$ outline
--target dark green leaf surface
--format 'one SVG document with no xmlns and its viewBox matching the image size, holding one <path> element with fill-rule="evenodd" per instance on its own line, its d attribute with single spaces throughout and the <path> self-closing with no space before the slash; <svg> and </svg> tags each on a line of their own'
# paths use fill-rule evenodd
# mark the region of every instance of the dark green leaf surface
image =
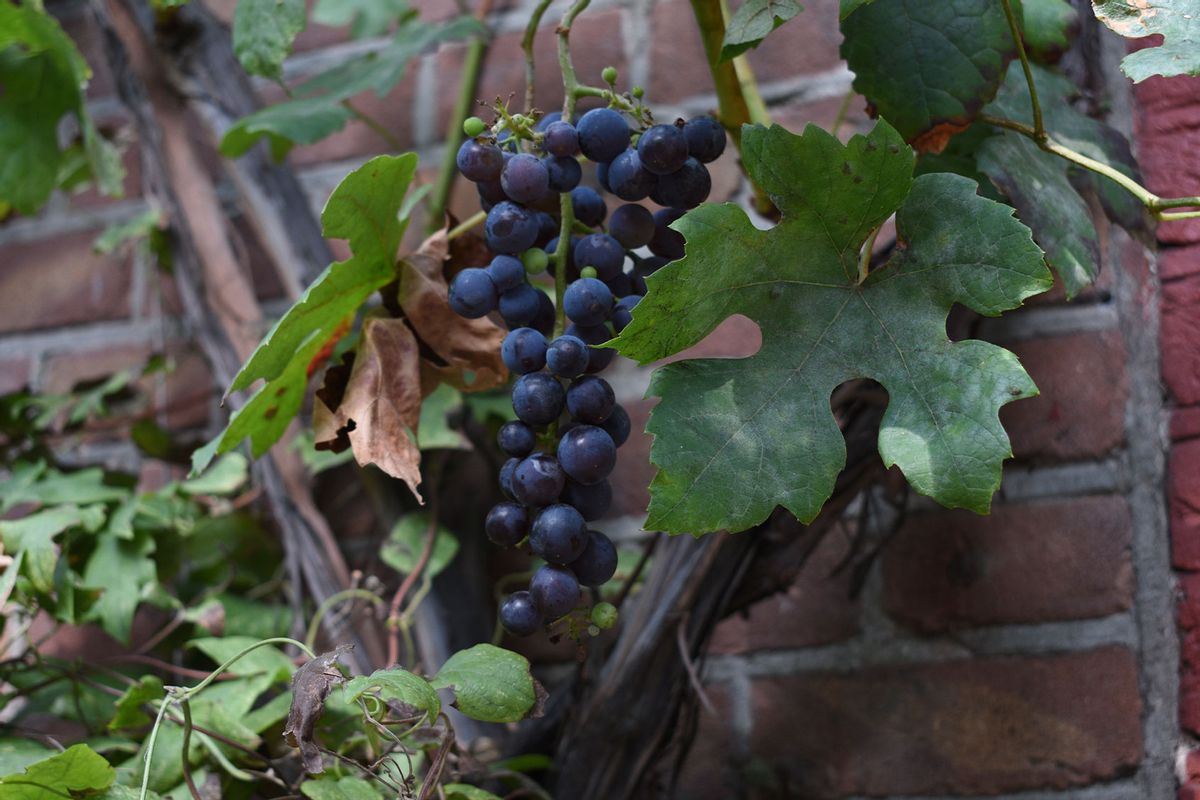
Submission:
<svg viewBox="0 0 1200 800">
<path fill-rule="evenodd" d="M 102 592 L 89 612 L 88 619 L 98 621 L 106 632 L 119 641 L 128 643 L 133 615 L 145 591 L 157 581 L 156 563 L 149 557 L 156 550 L 153 538 L 147 532 L 137 532 L 132 539 L 124 539 L 113 536 L 100 537 L 83 573 L 83 585 Z"/>
<path fill-rule="evenodd" d="M 945 505 L 987 511 L 1010 448 L 997 414 L 1002 404 L 1037 392 L 1012 352 L 980 341 L 949 342 L 944 325 L 952 304 L 960 303 L 984 315 L 996 315 L 1051 286 L 1041 252 L 1008 207 L 977 196 L 973 182 L 947 173 L 912 178 L 913 154 L 892 128 L 882 121 L 868 136 L 856 136 L 846 145 L 812 125 L 799 137 L 779 127 L 743 129 L 744 157 L 750 176 L 769 193 L 784 217 L 775 228 L 761 232 L 736 205 L 703 205 L 674 224 L 687 238 L 687 257 L 666 266 L 649 279 L 650 290 L 615 345 L 622 353 L 645 364 L 694 345 L 731 314 L 745 314 L 761 326 L 763 347 L 751 358 L 688 360 L 657 370 L 649 393 L 662 397 L 646 429 L 656 436 L 650 455 L 657 467 L 646 528 L 674 532 L 746 529 L 764 519 L 779 504 L 807 522 L 818 514 L 845 462 L 845 443 L 828 404 L 833 389 L 849 379 L 874 378 L 889 391 L 889 403 L 878 438 L 884 464 L 899 466 L 915 489 Z M 870 231 L 896 211 L 900 245 L 894 258 L 860 285 L 856 281 L 858 252 Z"/>
<path fill-rule="evenodd" d="M 452 687 L 456 696 L 455 706 L 465 715 L 477 720 L 491 722 L 514 722 L 524 718 L 534 707 L 537 695 L 528 660 L 516 653 L 488 644 L 480 644 L 452 655 L 430 682 L 434 688 Z"/>
<path fill-rule="evenodd" d="M 398 701 L 425 713 L 430 722 L 434 721 L 441 710 L 441 703 L 437 693 L 427 680 L 404 670 L 398 669 L 379 670 L 368 676 L 355 677 L 344 684 L 345 697 L 349 701 L 353 701 L 367 693 L 374 694 L 385 700 Z"/>
<path fill-rule="evenodd" d="M 1023 14 L 1022 33 L 1027 52 L 1032 59 L 1045 63 L 1054 63 L 1069 49 L 1072 40 L 1078 31 L 1079 25 L 1078 12 L 1065 0 L 1022 0 Z"/>
<path fill-rule="evenodd" d="M 101 791 L 110 786 L 115 779 L 115 770 L 104 758 L 83 744 L 77 744 L 51 757 L 28 766 L 23 773 L 10 775 L 0 778 L 0 796 L 7 800 L 46 800 L 57 797 L 71 797 Z"/>
<path fill-rule="evenodd" d="M 722 61 L 731 59 L 750 49 L 757 47 L 767 35 L 802 11 L 803 7 L 794 0 L 744 0 L 727 24 L 720 57 Z"/>
<path fill-rule="evenodd" d="M 141 677 L 137 684 L 130 686 L 116 702 L 116 712 L 108 724 L 108 729 L 114 731 L 148 725 L 153 721 L 143 708 L 146 704 L 163 700 L 165 696 L 163 683 L 157 676 L 147 675 Z"/>
<path fill-rule="evenodd" d="M 1200 10 L 1194 0 L 1093 0 L 1093 7 L 1098 18 L 1113 31 L 1127 38 L 1140 38 L 1156 34 L 1163 35 L 1162 45 L 1145 48 L 1125 56 L 1120 67 L 1131 80 L 1139 82 L 1151 76 L 1200 75 Z"/>
<path fill-rule="evenodd" d="M 915 0 L 875 0 L 853 9 L 842 21 L 843 44 L 840 52 L 856 75 L 853 86 L 907 141 L 929 144 L 920 149 L 940 149 L 948 132 L 967 126 L 994 95 L 1003 78 L 1007 63 L 1015 56 L 1015 47 L 1000 0 L 961 0 L 952 4 Z"/>
<path fill-rule="evenodd" d="M 232 34 L 234 53 L 248 73 L 273 78 L 281 77 L 283 60 L 290 54 L 296 35 L 305 29 L 306 21 L 306 6 L 304 0 L 239 0 L 235 9 Z"/>
</svg>

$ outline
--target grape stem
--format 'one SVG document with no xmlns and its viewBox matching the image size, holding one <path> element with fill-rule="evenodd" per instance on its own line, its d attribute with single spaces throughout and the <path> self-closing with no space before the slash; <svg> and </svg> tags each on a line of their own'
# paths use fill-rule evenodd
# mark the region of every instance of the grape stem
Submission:
<svg viewBox="0 0 1200 800">
<path fill-rule="evenodd" d="M 534 40 L 544 14 L 553 0 L 540 0 L 535 8 L 526 27 L 521 43 L 525 56 L 525 74 L 526 78 L 524 111 L 527 115 L 533 111 L 535 85 Z"/>
<path fill-rule="evenodd" d="M 1035 141 L 1045 141 L 1047 136 L 1031 66 L 1024 44 L 1022 35 L 1011 0 L 1001 0 L 1002 4 L 1029 90 L 1032 113 L 1034 124 L 1033 128 Z"/>
<path fill-rule="evenodd" d="M 450 242 L 463 235 L 484 222 L 488 213 L 483 211 L 479 211 L 456 226 L 448 231 L 447 238 Z"/>
</svg>

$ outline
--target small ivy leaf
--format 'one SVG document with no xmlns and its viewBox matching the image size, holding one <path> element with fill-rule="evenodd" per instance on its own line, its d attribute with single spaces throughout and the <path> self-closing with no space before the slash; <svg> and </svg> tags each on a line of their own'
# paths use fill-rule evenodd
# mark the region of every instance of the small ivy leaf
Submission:
<svg viewBox="0 0 1200 800">
<path fill-rule="evenodd" d="M 186 495 L 194 496 L 198 495 L 219 496 L 232 494 L 245 485 L 249 477 L 249 463 L 241 453 L 227 453 L 200 476 L 186 480 L 179 484 L 179 490 Z"/>
<path fill-rule="evenodd" d="M 45 800 L 49 797 L 71 797 L 103 791 L 113 784 L 116 776 L 115 769 L 100 755 L 84 744 L 77 744 L 51 757 L 30 765 L 22 773 L 0 777 L 0 795 L 7 800 Z"/>
<path fill-rule="evenodd" d="M 301 793 L 312 800 L 382 800 L 382 795 L 373 783 L 358 777 L 345 776 L 340 778 L 328 778 L 307 780 L 300 784 Z"/>
<path fill-rule="evenodd" d="M 408 513 L 398 520 L 380 551 L 380 558 L 389 566 L 403 574 L 408 574 L 415 569 L 428 539 L 430 519 L 428 513 Z M 423 573 L 430 580 L 447 567 L 457 554 L 459 547 L 458 540 L 451 531 L 438 524 L 433 548 Z"/>
<path fill-rule="evenodd" d="M 417 433 L 418 446 L 424 451 L 438 449 L 470 450 L 469 441 L 461 431 L 451 426 L 450 418 L 452 414 L 460 410 L 464 405 L 463 395 L 451 386 L 446 384 L 439 384 L 437 388 L 424 399 Z"/>
<path fill-rule="evenodd" d="M 27 767 L 52 755 L 56 752 L 45 745 L 27 738 L 0 738 L 0 777 L 20 772 Z"/>
<path fill-rule="evenodd" d="M 324 712 L 326 699 L 334 686 L 344 683 L 344 677 L 336 665 L 339 658 L 351 648 L 343 644 L 334 650 L 311 659 L 299 668 L 292 677 L 292 700 L 283 734 L 288 744 L 299 749 L 304 769 L 310 774 L 323 772 L 324 765 L 320 750 L 316 742 L 315 727 Z"/>
<path fill-rule="evenodd" d="M 368 676 L 355 677 L 345 683 L 344 690 L 347 702 L 353 702 L 367 694 L 372 694 L 387 702 L 401 704 L 411 716 L 416 716 L 419 711 L 431 725 L 441 711 L 441 701 L 434 689 L 426 679 L 402 669 L 397 668 L 377 671 Z"/>
<path fill-rule="evenodd" d="M 152 720 L 142 707 L 154 701 L 163 700 L 165 696 L 163 683 L 157 676 L 145 675 L 135 684 L 129 687 L 115 703 L 115 714 L 108 724 L 108 730 L 116 731 L 148 725 Z"/>
<path fill-rule="evenodd" d="M 727 61 L 759 45 L 769 34 L 802 11 L 803 7 L 794 0 L 744 0 L 727 24 L 719 60 Z"/>
<path fill-rule="evenodd" d="M 858 5 L 843 17 L 841 54 L 855 74 L 854 89 L 868 101 L 874 112 L 885 119 L 919 150 L 941 151 L 952 134 L 967 127 L 996 93 L 1009 61 L 1015 57 L 1015 44 L 1000 0 L 968 0 L 951 4 L 926 2 L 922 0 L 876 0 Z"/>
<path fill-rule="evenodd" d="M 458 783 L 444 784 L 442 788 L 445 794 L 446 800 L 501 800 L 498 796 L 481 788 L 467 784 Z"/>
<path fill-rule="evenodd" d="M 350 26 L 352 38 L 357 39 L 384 35 L 390 26 L 403 16 L 410 9 L 407 0 L 318 0 L 312 11 L 313 20 L 323 25 L 334 27 Z"/>
<path fill-rule="evenodd" d="M 434 688 L 453 688 L 456 698 L 455 707 L 468 717 L 484 722 L 514 722 L 540 713 L 539 697 L 544 697 L 544 691 L 531 675 L 529 662 L 522 655 L 488 644 L 481 644 L 455 653 L 430 681 Z"/>
<path fill-rule="evenodd" d="M 1023 15 L 1022 31 L 1024 44 L 1031 58 L 1042 63 L 1055 63 L 1064 55 L 1079 32 L 1080 24 L 1079 13 L 1065 0 L 1022 0 L 1021 4 Z"/>
<path fill-rule="evenodd" d="M 1157 34 L 1164 36 L 1162 44 L 1145 48 L 1125 56 L 1121 64 L 1122 71 L 1136 83 L 1154 75 L 1168 77 L 1180 75 L 1200 75 L 1200 18 L 1194 0 L 1156 0 L 1152 3 L 1142 0 L 1093 0 L 1093 8 L 1098 19 L 1119 35 L 1129 38 L 1141 38 Z"/>
<path fill-rule="evenodd" d="M 0 540 L 6 552 L 23 554 L 25 572 L 35 590 L 48 594 L 53 588 L 57 553 L 54 542 L 55 537 L 70 528 L 82 524 L 84 515 L 81 509 L 73 505 L 63 505 L 46 509 L 15 520 L 0 520 Z"/>
<path fill-rule="evenodd" d="M 330 410 L 318 396 L 314 409 L 313 425 L 316 447 L 323 449 L 336 449 L 347 441 L 360 466 L 374 464 L 388 474 L 405 482 L 419 501 L 420 468 L 421 454 L 413 434 L 419 423 L 421 411 L 421 387 L 418 343 L 404 320 L 373 316 L 364 322 L 362 337 L 344 393 L 338 406 Z"/>
<path fill-rule="evenodd" d="M 662 397 L 646 429 L 655 436 L 650 459 L 660 468 L 652 483 L 647 529 L 670 531 L 743 530 L 764 520 L 776 505 L 783 505 L 805 522 L 813 519 L 829 496 L 845 460 L 845 443 L 828 404 L 833 389 L 849 379 L 874 378 L 889 392 L 889 405 L 880 428 L 879 449 L 885 465 L 898 465 L 916 490 L 945 505 L 986 512 L 1010 448 L 997 414 L 1003 404 L 1037 392 L 1012 352 L 980 341 L 950 342 L 944 325 L 952 304 L 961 303 L 981 314 L 997 315 L 1052 284 L 1040 250 L 1010 208 L 977 196 L 973 182 L 944 172 L 912 179 L 913 153 L 884 121 L 869 134 L 852 138 L 846 145 L 812 125 L 799 137 L 777 126 L 743 128 L 746 170 L 783 212 L 782 221 L 769 231 L 757 230 L 736 205 L 704 205 L 674 223 L 686 238 L 686 256 L 650 276 L 648 292 L 614 346 L 642 364 L 672 355 L 699 341 L 727 317 L 741 313 L 758 322 L 764 344 L 750 358 L 686 360 L 657 369 L 649 393 Z M 896 211 L 898 254 L 860 284 L 857 280 L 857 255 L 869 232 Z"/>
<path fill-rule="evenodd" d="M 235 7 L 232 35 L 234 53 L 247 73 L 272 78 L 280 78 L 282 74 L 282 63 L 292 50 L 294 39 L 306 27 L 306 9 L 304 0 L 240 0 Z"/>
<path fill-rule="evenodd" d="M 155 539 L 146 531 L 136 531 L 129 540 L 111 536 L 100 537 L 83 573 L 83 585 L 99 590 L 101 594 L 85 616 L 86 620 L 99 622 L 104 630 L 119 641 L 128 644 L 133 616 L 146 590 L 157 582 L 157 567 L 151 556 L 155 550 Z"/>
</svg>

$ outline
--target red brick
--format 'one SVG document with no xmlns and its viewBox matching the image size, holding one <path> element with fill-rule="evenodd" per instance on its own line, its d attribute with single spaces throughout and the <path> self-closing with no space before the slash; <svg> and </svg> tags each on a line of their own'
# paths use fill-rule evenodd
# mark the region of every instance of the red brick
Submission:
<svg viewBox="0 0 1200 800">
<path fill-rule="evenodd" d="M 752 606 L 745 615 L 738 615 L 725 620 L 715 630 L 709 649 L 717 653 L 740 653 L 771 649 L 807 647 L 838 642 L 855 636 L 859 630 L 859 600 L 852 595 L 853 570 L 836 571 L 849 551 L 852 542 L 837 530 L 827 534 L 811 556 L 793 585 L 784 593 L 777 594 Z"/>
<path fill-rule="evenodd" d="M 844 99 L 839 96 L 805 103 L 791 102 L 771 109 L 773 121 L 793 132 L 800 134 L 808 124 L 814 124 L 828 131 L 832 129 Z M 838 135 L 844 140 L 856 133 L 866 132 L 874 123 L 866 112 L 866 101 L 856 95 L 847 107 Z"/>
<path fill-rule="evenodd" d="M 1000 418 L 1009 434 L 1015 456 L 1024 459 L 1054 461 L 1099 457 L 1119 446 L 1124 441 L 1124 413 L 1128 390 L 1125 362 L 1126 356 L 1120 334 L 1114 330 L 1024 341 L 1007 345 L 1017 355 L 1040 389 L 1039 397 L 1017 401 L 1002 407 Z"/>
<path fill-rule="evenodd" d="M 129 314 L 131 271 L 129 259 L 120 253 L 101 255 L 94 252 L 92 246 L 100 231 L 56 235 L 39 241 L 10 244 L 4 247 L 4 266 L 0 273 L 0 333 L 26 330 L 43 329 L 88 322 L 123 318 Z"/>
<path fill-rule="evenodd" d="M 978 625 L 1082 619 L 1111 614 L 1132 607 L 1134 576 L 1130 553 L 1131 525 L 1125 500 L 1113 496 L 1056 502 L 997 506 L 990 515 L 981 517 L 964 511 L 929 512 L 912 516 L 885 550 L 883 562 L 885 610 L 899 622 L 924 632 L 939 632 Z"/>
<path fill-rule="evenodd" d="M 125 173 L 122 185 L 123 193 L 118 197 L 112 197 L 101 194 L 94 185 L 90 184 L 85 190 L 70 196 L 70 206 L 80 208 L 91 208 L 142 196 L 141 158 L 139 149 L 135 141 L 121 150 L 121 160 Z M 114 131 L 120 130 L 123 137 L 130 131 L 127 118 L 97 121 L 103 133 L 111 139 Z"/>
<path fill-rule="evenodd" d="M 1200 93 L 1200 79 L 1179 76 L 1170 78 L 1153 77 L 1133 86 L 1137 105 L 1134 116 L 1135 129 L 1139 145 L 1139 162 L 1148 188 L 1162 196 L 1180 196 L 1195 195 L 1200 184 L 1200 167 L 1193 156 L 1200 147 L 1200 106 L 1195 99 Z M 1179 244 L 1200 242 L 1200 219 L 1160 223 L 1157 232 L 1158 241 Z"/>
<path fill-rule="evenodd" d="M 1160 250 L 1158 256 L 1159 275 L 1164 282 L 1194 276 L 1200 273 L 1200 245 L 1195 246 L 1169 247 Z"/>
<path fill-rule="evenodd" d="M 9 394 L 17 391 L 29 385 L 32 362 L 29 358 L 18 358 L 0 359 L 0 395 Z"/>
<path fill-rule="evenodd" d="M 1162 376 L 1172 398 L 1179 405 L 1200 405 L 1200 349 L 1197 345 L 1200 340 L 1200 275 L 1193 276 L 1164 284 L 1162 290 L 1160 339 L 1162 358 Z"/>
<path fill-rule="evenodd" d="M 1200 733 L 1200 574 L 1180 575 L 1178 587 L 1178 613 L 1177 617 L 1180 636 L 1181 665 L 1180 678 L 1180 725 L 1193 734 Z"/>
<path fill-rule="evenodd" d="M 743 358 L 754 354 L 761 348 L 761 332 L 757 324 L 747 317 L 737 314 L 726 319 L 707 336 L 695 345 L 654 365 L 658 365 L 686 359 L 699 358 Z"/>
<path fill-rule="evenodd" d="M 656 471 L 649 459 L 652 437 L 644 432 L 645 425 L 652 407 L 656 401 L 652 400 L 623 401 L 630 417 L 632 430 L 629 439 L 618 450 L 617 463 L 609 479 L 613 489 L 614 497 L 610 515 L 617 516 L 641 514 L 647 508 L 649 501 L 649 485 Z"/>
<path fill-rule="evenodd" d="M 666 0 L 655 4 L 652 17 L 653 45 L 650 55 L 650 78 L 646 87 L 648 100 L 653 104 L 674 103 L 693 96 L 713 93 L 714 89 L 710 70 L 690 4 L 685 0 Z"/>
<path fill-rule="evenodd" d="M 1168 466 L 1168 494 L 1173 562 L 1178 569 L 1200 570 L 1200 438 L 1175 443 L 1170 452 Z"/>
<path fill-rule="evenodd" d="M 1057 656 L 996 658 L 865 671 L 854 674 L 810 674 L 759 680 L 754 684 L 752 752 L 768 761 L 788 784 L 780 797 L 831 798 L 847 795 L 990 794 L 1038 788 L 1067 788 L 1109 779 L 1136 769 L 1142 757 L 1141 713 L 1136 658 L 1123 647 L 1107 647 L 1087 652 Z"/>
<path fill-rule="evenodd" d="M 725 800 L 737 796 L 739 787 L 735 764 L 738 748 L 733 729 L 732 698 L 722 685 L 705 686 L 705 691 L 714 709 L 713 713 L 700 707 L 695 735 L 690 743 L 690 748 L 678 779 L 678 787 L 673 796 L 692 800 Z"/>
<path fill-rule="evenodd" d="M 1200 407 L 1193 406 L 1175 410 L 1171 415 L 1170 430 L 1170 438 L 1174 441 L 1200 437 Z"/>
</svg>

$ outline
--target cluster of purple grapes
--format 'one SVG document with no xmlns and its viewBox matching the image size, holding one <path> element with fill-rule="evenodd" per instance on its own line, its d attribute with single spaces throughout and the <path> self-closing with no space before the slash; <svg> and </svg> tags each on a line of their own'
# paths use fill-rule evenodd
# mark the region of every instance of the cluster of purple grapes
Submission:
<svg viewBox="0 0 1200 800">
<path fill-rule="evenodd" d="M 617 109 L 588 110 L 574 125 L 553 112 L 523 130 L 521 123 L 482 135 L 480 120 L 471 120 L 456 160 L 461 173 L 476 184 L 484 211 L 486 242 L 496 255 L 488 266 L 461 270 L 450 286 L 449 303 L 459 315 L 475 319 L 497 311 L 510 331 L 501 345 L 503 361 L 517 377 L 511 393 L 516 418 L 499 429 L 498 446 L 510 457 L 500 471 L 500 485 L 508 499 L 489 510 L 484 527 L 495 544 L 514 548 L 524 542 L 547 563 L 534 573 L 528 589 L 508 596 L 501 606 L 501 624 L 514 635 L 526 635 L 576 609 L 584 586 L 597 587 L 610 580 L 617 568 L 617 550 L 608 537 L 586 525 L 606 514 L 613 496 L 607 479 L 616 462 L 616 450 L 630 434 L 630 420 L 607 381 L 595 375 L 610 364 L 616 351 L 597 347 L 631 322 L 631 311 L 645 292 L 645 276 L 684 254 L 684 238 L 667 226 L 707 198 L 712 184 L 705 165 L 723 152 L 727 136 L 718 122 L 709 116 L 634 131 Z M 562 304 L 569 327 L 554 339 L 555 307 L 547 293 L 529 281 L 547 269 L 565 269 L 568 281 Z M 569 192 L 577 230 L 594 231 L 572 236 L 564 266 L 554 262 L 561 227 L 560 196 Z M 597 181 L 604 190 L 627 202 L 609 215 L 602 194 L 583 184 L 580 155 L 596 164 Z M 664 208 L 654 213 L 636 202 L 648 197 Z"/>
</svg>

